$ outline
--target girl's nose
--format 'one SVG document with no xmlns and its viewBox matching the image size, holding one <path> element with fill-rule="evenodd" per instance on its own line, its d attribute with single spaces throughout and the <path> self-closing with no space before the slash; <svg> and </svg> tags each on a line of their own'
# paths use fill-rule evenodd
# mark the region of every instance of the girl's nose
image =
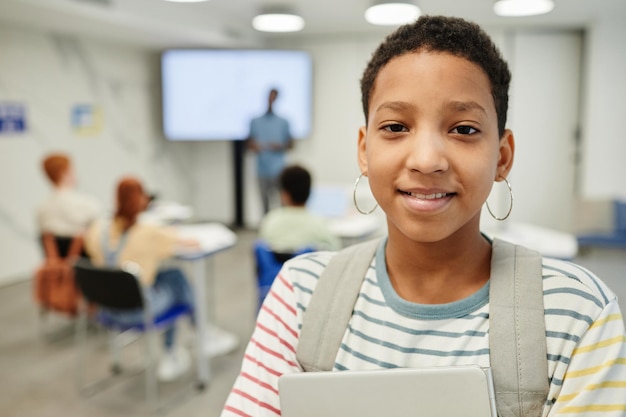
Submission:
<svg viewBox="0 0 626 417">
<path fill-rule="evenodd" d="M 410 141 L 410 147 L 407 162 L 407 166 L 410 170 L 419 172 L 424 174 L 428 174 L 438 172 L 442 172 L 448 169 L 449 164 L 446 155 L 446 144 L 440 133 L 433 131 L 417 131 Z"/>
</svg>

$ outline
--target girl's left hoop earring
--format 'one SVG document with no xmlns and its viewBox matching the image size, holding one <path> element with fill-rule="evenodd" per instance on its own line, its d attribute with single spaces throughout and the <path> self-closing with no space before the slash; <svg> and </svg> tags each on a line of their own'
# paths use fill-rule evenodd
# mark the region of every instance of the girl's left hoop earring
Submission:
<svg viewBox="0 0 626 417">
<path fill-rule="evenodd" d="M 505 177 L 502 177 L 503 181 L 505 182 L 507 186 L 509 191 L 510 203 L 509 208 L 505 216 L 501 217 L 499 217 L 495 216 L 491 209 L 490 209 L 488 201 L 485 202 L 487 209 L 489 213 L 495 220 L 500 221 L 506 220 L 509 217 L 513 207 L 513 203 L 514 199 L 511 185 L 510 184 Z"/>
<path fill-rule="evenodd" d="M 368 215 L 372 213 L 378 208 L 378 204 L 375 205 L 372 209 L 368 211 L 364 211 L 359 208 L 356 195 L 358 186 L 360 181 L 365 175 L 365 173 L 361 173 L 357 179 L 356 180 L 353 189 L 353 199 L 354 205 L 358 212 L 365 215 Z"/>
</svg>

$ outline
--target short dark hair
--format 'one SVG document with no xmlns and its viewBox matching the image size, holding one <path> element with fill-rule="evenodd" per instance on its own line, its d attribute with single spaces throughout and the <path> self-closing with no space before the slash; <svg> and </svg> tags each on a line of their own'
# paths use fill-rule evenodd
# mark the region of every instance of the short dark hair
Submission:
<svg viewBox="0 0 626 417">
<path fill-rule="evenodd" d="M 413 23 L 404 25 L 386 37 L 374 52 L 362 76 L 361 84 L 362 105 L 367 125 L 369 113 L 369 103 L 376 78 L 382 68 L 394 58 L 403 55 L 421 50 L 446 53 L 463 58 L 479 66 L 486 73 L 491 85 L 491 92 L 494 102 L 497 115 L 499 136 L 503 135 L 505 129 L 508 107 L 508 94 L 511 76 L 508 66 L 490 37 L 476 24 L 461 18 L 440 16 L 422 16 Z"/>
<path fill-rule="evenodd" d="M 297 165 L 292 165 L 285 168 L 280 175 L 279 181 L 281 190 L 286 191 L 291 198 L 293 203 L 298 205 L 305 204 L 310 194 L 311 186 L 311 182 L 312 182 L 310 173 L 304 167 Z"/>
</svg>

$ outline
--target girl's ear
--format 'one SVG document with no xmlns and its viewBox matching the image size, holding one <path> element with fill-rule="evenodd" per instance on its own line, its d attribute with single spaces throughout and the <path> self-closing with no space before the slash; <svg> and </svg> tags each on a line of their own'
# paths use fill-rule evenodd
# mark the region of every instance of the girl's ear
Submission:
<svg viewBox="0 0 626 417">
<path fill-rule="evenodd" d="M 366 126 L 361 126 L 358 133 L 358 162 L 361 173 L 367 172 L 367 167 L 368 167 L 367 163 L 366 144 L 366 136 L 367 130 Z"/>
<path fill-rule="evenodd" d="M 512 168 L 514 159 L 515 145 L 514 136 L 511 130 L 506 129 L 499 142 L 499 157 L 498 161 L 495 181 L 499 180 L 507 177 Z"/>
</svg>

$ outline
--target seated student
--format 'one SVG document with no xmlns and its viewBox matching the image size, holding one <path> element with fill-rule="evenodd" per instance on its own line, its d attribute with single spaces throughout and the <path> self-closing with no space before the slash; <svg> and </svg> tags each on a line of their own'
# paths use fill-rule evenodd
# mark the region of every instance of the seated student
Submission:
<svg viewBox="0 0 626 417">
<path fill-rule="evenodd" d="M 77 181 L 71 161 L 68 155 L 61 153 L 53 153 L 45 157 L 42 164 L 45 173 L 53 187 L 52 193 L 37 207 L 37 222 L 40 233 L 50 233 L 56 237 L 69 238 L 82 234 L 92 222 L 100 216 L 100 204 L 93 198 L 76 191 Z"/>
<path fill-rule="evenodd" d="M 309 212 L 306 207 L 306 203 L 309 197 L 311 189 L 311 176 L 305 168 L 297 165 L 293 165 L 285 168 L 281 173 L 279 180 L 281 207 L 270 211 L 262 220 L 259 230 L 259 238 L 265 240 L 274 252 L 283 253 L 290 253 L 307 247 L 322 250 L 335 250 L 340 248 L 340 239 L 330 231 L 324 219 Z"/>
<path fill-rule="evenodd" d="M 173 255 L 176 247 L 180 245 L 192 247 L 198 246 L 198 242 L 192 239 L 182 238 L 172 229 L 152 224 L 137 223 L 138 215 L 147 207 L 149 200 L 140 181 L 132 177 L 122 178 L 117 187 L 116 210 L 113 219 L 95 222 L 86 233 L 85 242 L 87 252 L 95 265 L 121 266 L 130 261 L 139 266 L 142 284 L 149 287 L 149 295 L 155 316 L 176 304 L 194 304 L 193 294 L 190 285 L 179 268 L 160 269 L 160 263 Z M 164 343 L 165 351 L 158 368 L 158 376 L 160 380 L 169 381 L 181 376 L 190 366 L 190 355 L 184 348 L 175 346 L 175 325 L 164 332 Z M 110 317 L 125 324 L 141 323 L 143 319 L 142 311 L 106 311 Z"/>
<path fill-rule="evenodd" d="M 505 181 L 512 167 L 515 148 L 513 133 L 506 128 L 510 71 L 493 42 L 478 25 L 456 17 L 421 16 L 416 22 L 402 26 L 388 36 L 374 52 L 360 81 L 365 124 L 359 129 L 357 151 L 361 175 L 367 176 L 373 195 L 386 216 L 388 232 L 370 261 L 355 302 L 350 300 L 352 312 L 334 361 L 333 371 L 404 367 L 475 365 L 485 367 L 492 365 L 489 341 L 490 313 L 497 303 L 490 299 L 491 263 L 494 243 L 480 231 L 480 214 L 494 182 Z M 540 281 L 542 287 L 545 334 L 547 395 L 534 403 L 538 416 L 584 416 L 623 417 L 626 412 L 626 337 L 623 318 L 615 294 L 593 273 L 573 263 L 543 257 Z M 287 261 L 261 309 L 243 359 L 241 371 L 223 409 L 222 416 L 281 416 L 277 381 L 282 374 L 303 372 L 297 356 L 303 320 L 321 274 L 335 254 L 331 252 L 316 252 Z"/>
</svg>

